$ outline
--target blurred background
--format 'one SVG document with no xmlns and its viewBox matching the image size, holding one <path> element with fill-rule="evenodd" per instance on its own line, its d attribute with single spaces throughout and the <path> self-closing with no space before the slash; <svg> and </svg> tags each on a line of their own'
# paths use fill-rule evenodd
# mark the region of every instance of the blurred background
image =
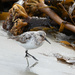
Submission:
<svg viewBox="0 0 75 75">
<path fill-rule="evenodd" d="M 0 12 L 7 12 L 12 6 L 14 2 L 19 1 L 17 0 L 0 0 Z"/>
<path fill-rule="evenodd" d="M 17 0 L 0 0 L 0 20 L 5 20 L 9 14 L 8 12 L 9 10 L 16 1 L 19 1 Z"/>
</svg>

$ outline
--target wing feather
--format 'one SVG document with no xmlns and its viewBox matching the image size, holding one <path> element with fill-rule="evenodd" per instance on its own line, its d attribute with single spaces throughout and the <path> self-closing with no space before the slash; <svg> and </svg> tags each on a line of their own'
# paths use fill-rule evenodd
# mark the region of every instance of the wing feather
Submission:
<svg viewBox="0 0 75 75">
<path fill-rule="evenodd" d="M 23 33 L 23 34 L 16 36 L 11 36 L 10 38 L 22 43 L 25 43 L 31 39 L 32 35 L 27 33 Z"/>
</svg>

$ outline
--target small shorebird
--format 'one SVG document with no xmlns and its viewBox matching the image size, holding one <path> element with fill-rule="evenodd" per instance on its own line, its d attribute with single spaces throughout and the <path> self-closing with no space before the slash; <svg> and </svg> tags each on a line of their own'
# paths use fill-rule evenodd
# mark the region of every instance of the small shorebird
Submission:
<svg viewBox="0 0 75 75">
<path fill-rule="evenodd" d="M 25 57 L 29 57 L 30 56 L 34 59 L 38 61 L 35 57 L 28 53 L 28 50 L 34 49 L 40 47 L 43 43 L 45 39 L 50 45 L 50 43 L 46 38 L 46 33 L 43 31 L 30 31 L 26 32 L 20 35 L 16 36 L 11 36 L 10 38 L 15 40 L 18 41 L 19 44 L 25 48 L 26 48 L 25 54 L 26 53 Z M 27 62 L 29 66 L 28 58 L 27 61 Z"/>
</svg>

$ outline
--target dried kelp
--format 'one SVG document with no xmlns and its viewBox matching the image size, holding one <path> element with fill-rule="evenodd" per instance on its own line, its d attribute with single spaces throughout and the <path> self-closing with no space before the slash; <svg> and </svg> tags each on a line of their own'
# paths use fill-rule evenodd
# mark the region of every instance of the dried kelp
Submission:
<svg viewBox="0 0 75 75">
<path fill-rule="evenodd" d="M 72 47 L 75 51 L 75 45 L 72 44 L 67 41 L 61 41 L 59 42 L 69 47 Z"/>
<path fill-rule="evenodd" d="M 42 22 L 43 20 L 42 24 L 41 21 L 40 17 L 38 21 L 36 24 L 36 26 L 34 22 L 36 21 L 36 17 L 34 20 L 32 17 L 33 16 L 38 16 L 39 18 L 39 16 L 42 17 L 42 16 L 45 17 L 43 16 L 47 17 L 48 16 L 58 24 L 60 25 L 60 27 L 59 31 L 61 32 L 65 29 L 64 28 L 69 30 L 73 32 L 75 32 L 74 19 L 74 6 L 75 4 L 73 0 L 66 1 L 68 0 L 62 1 L 56 1 L 58 0 L 54 1 L 48 0 L 49 1 L 44 0 L 46 1 L 42 0 L 24 0 L 26 1 L 22 0 L 19 0 L 19 1 L 15 3 L 9 11 L 10 15 L 7 19 L 3 24 L 3 28 L 10 31 L 12 34 L 17 35 L 18 35 L 24 32 L 24 31 L 35 30 L 39 30 L 43 29 L 43 30 L 47 29 L 46 30 L 50 28 L 50 25 L 46 19 L 45 23 L 43 19 Z M 71 13 L 70 11 L 71 9 Z M 46 23 L 48 24 L 45 24 Z"/>
<path fill-rule="evenodd" d="M 38 30 L 42 30 L 43 28 L 43 30 L 51 28 L 50 27 L 50 20 L 46 18 L 42 17 L 32 17 L 28 16 L 28 15 L 25 10 L 22 6 L 18 4 L 14 4 L 12 8 L 9 10 L 9 14 L 10 14 L 7 19 L 3 24 L 3 28 L 10 31 L 13 35 L 19 35 L 24 32 L 27 31 L 32 30 L 36 30 L 34 29 Z"/>
</svg>

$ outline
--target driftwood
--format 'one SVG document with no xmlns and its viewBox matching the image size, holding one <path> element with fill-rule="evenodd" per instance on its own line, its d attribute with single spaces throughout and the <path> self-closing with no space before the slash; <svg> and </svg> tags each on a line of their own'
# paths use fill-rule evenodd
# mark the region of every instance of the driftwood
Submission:
<svg viewBox="0 0 75 75">
<path fill-rule="evenodd" d="M 51 18 L 58 24 L 61 25 L 63 22 L 65 27 L 65 28 L 75 33 L 75 26 L 67 22 L 66 22 L 57 15 L 54 11 L 49 8 L 42 8 L 42 9 L 39 7 L 46 7 L 48 5 L 41 3 L 39 4 L 38 5 L 40 10 L 45 13 Z"/>
<path fill-rule="evenodd" d="M 72 24 L 66 21 L 65 21 L 61 18 L 51 9 L 46 5 L 44 0 L 35 0 L 37 1 L 33 0 L 28 0 L 26 1 L 25 2 L 25 6 L 29 5 L 33 5 L 32 6 L 33 11 L 36 11 L 36 9 L 39 9 L 40 11 L 45 13 L 46 14 L 58 24 L 61 26 L 63 24 L 65 26 L 63 27 L 75 33 L 75 26 Z M 34 8 L 35 6 L 35 10 Z"/>
</svg>

